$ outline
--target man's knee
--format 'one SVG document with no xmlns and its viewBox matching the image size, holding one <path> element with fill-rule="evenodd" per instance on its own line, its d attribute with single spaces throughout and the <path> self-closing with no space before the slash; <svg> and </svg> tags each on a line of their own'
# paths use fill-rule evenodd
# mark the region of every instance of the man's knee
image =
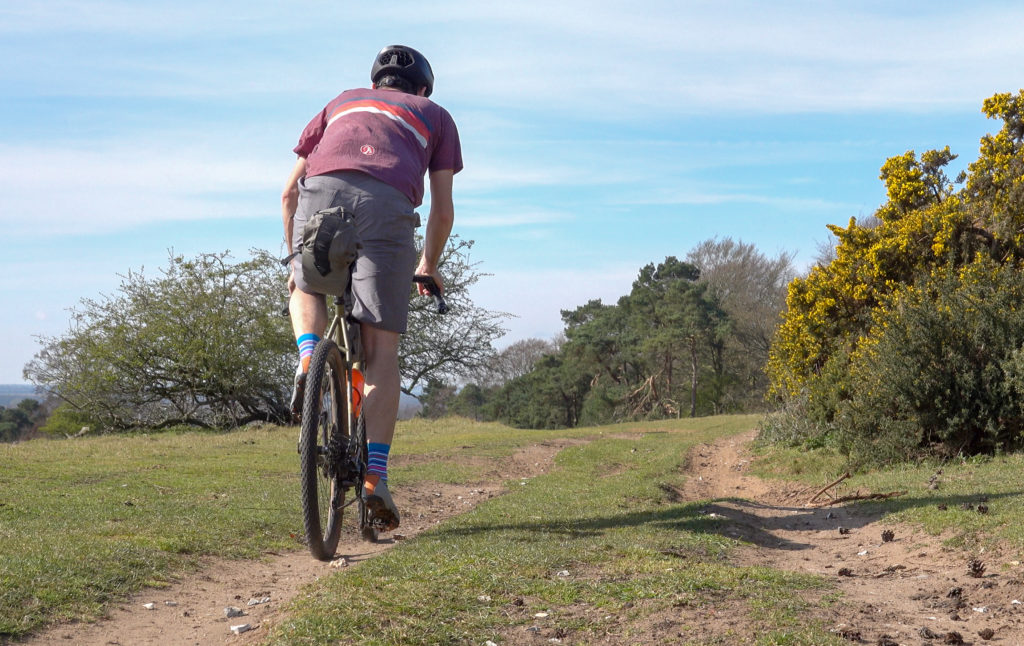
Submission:
<svg viewBox="0 0 1024 646">
<path fill-rule="evenodd" d="M 397 360 L 398 350 L 401 335 L 396 332 L 381 329 L 364 323 L 361 329 L 364 352 L 368 363 L 375 363 L 379 361 Z"/>
<path fill-rule="evenodd" d="M 326 322 L 326 301 L 322 295 L 305 293 L 300 289 L 294 289 L 291 294 L 289 301 L 289 311 L 292 321 L 293 329 L 297 332 L 313 332 L 321 335 Z"/>
</svg>

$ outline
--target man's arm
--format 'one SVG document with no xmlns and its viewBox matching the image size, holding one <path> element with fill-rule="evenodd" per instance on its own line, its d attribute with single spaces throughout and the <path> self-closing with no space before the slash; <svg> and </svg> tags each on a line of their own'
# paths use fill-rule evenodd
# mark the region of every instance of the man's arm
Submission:
<svg viewBox="0 0 1024 646">
<path fill-rule="evenodd" d="M 282 215 L 287 254 L 292 253 L 292 221 L 296 211 L 299 194 L 298 185 L 299 180 L 305 175 L 307 164 L 306 158 L 299 156 L 289 176 L 281 197 L 282 205 Z"/>
<path fill-rule="evenodd" d="M 415 274 L 432 276 L 439 287 L 443 288 L 443 283 L 438 270 L 438 263 L 452 229 L 454 219 L 453 186 L 454 171 L 449 169 L 429 172 L 431 204 L 424 240 L 423 253 Z M 418 290 L 421 295 L 428 295 L 426 287 L 420 283 Z"/>
</svg>

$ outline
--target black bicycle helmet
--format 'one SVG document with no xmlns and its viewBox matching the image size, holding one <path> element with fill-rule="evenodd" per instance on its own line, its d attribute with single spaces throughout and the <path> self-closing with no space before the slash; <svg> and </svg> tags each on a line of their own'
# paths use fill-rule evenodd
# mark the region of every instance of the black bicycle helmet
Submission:
<svg viewBox="0 0 1024 646">
<path fill-rule="evenodd" d="M 433 73 L 430 65 L 423 55 L 413 48 L 401 45 L 392 45 L 386 47 L 379 52 L 371 69 L 371 80 L 375 85 L 383 77 L 391 75 L 397 76 L 409 82 L 416 89 L 422 87 L 426 88 L 425 96 L 429 97 L 432 92 L 434 81 Z"/>
</svg>

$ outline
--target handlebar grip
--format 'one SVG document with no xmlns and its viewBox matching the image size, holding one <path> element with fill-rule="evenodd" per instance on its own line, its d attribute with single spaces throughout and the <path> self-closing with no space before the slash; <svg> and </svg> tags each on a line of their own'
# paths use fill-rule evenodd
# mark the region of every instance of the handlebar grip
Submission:
<svg viewBox="0 0 1024 646">
<path fill-rule="evenodd" d="M 448 312 L 448 305 L 443 297 L 441 289 L 431 275 L 415 275 L 412 280 L 416 283 L 423 284 L 432 296 L 434 300 L 438 314 L 444 314 Z"/>
</svg>

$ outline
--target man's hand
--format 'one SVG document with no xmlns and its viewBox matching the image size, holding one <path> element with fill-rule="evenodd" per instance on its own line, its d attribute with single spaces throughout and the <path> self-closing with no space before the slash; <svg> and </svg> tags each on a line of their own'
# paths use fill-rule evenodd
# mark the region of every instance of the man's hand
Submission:
<svg viewBox="0 0 1024 646">
<path fill-rule="evenodd" d="M 433 269 L 421 262 L 414 273 L 416 275 L 426 275 L 431 277 L 443 294 L 444 288 L 443 281 L 440 274 L 437 269 Z M 424 296 L 431 295 L 426 285 L 422 283 L 416 283 L 418 295 Z"/>
</svg>

